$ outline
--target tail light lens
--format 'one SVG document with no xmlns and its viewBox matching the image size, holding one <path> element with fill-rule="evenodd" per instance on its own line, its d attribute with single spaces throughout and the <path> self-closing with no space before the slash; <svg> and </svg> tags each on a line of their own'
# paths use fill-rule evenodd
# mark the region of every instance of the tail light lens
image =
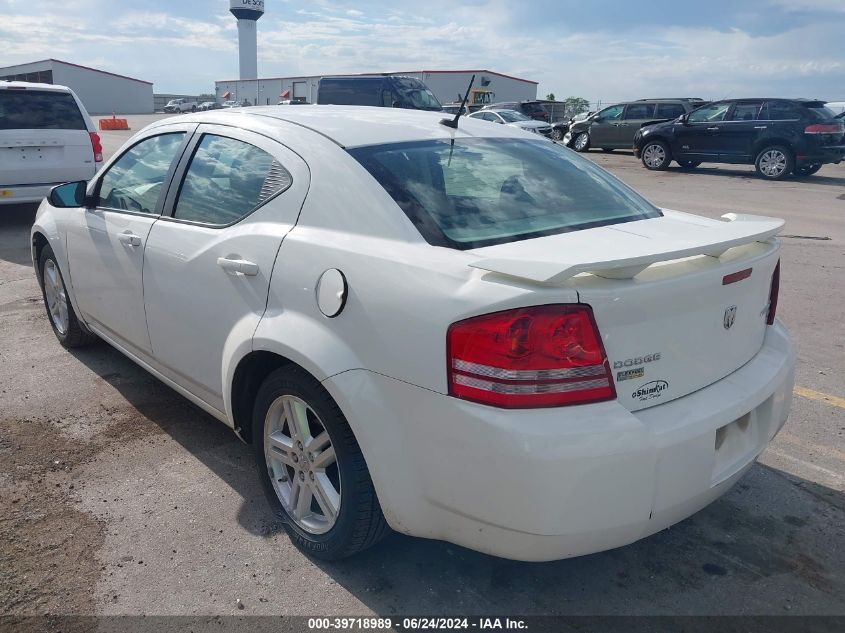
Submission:
<svg viewBox="0 0 845 633">
<path fill-rule="evenodd" d="M 103 149 L 99 135 L 95 132 L 90 132 L 90 137 L 95 160 L 95 162 L 99 163 L 103 162 Z"/>
<path fill-rule="evenodd" d="M 775 320 L 779 293 L 780 271 L 780 261 L 778 261 L 773 274 L 771 283 L 769 301 L 769 307 L 767 317 L 767 325 L 773 325 Z"/>
<path fill-rule="evenodd" d="M 561 304 L 516 309 L 475 317 L 452 324 L 448 329 L 447 342 L 449 393 L 455 397 L 503 408 L 530 408 L 562 406 L 615 399 L 616 393 L 606 354 L 590 306 L 578 304 L 567 305 Z"/>
<path fill-rule="evenodd" d="M 824 124 L 813 124 L 805 127 L 804 134 L 841 134 L 845 128 L 839 123 L 828 123 Z"/>
</svg>

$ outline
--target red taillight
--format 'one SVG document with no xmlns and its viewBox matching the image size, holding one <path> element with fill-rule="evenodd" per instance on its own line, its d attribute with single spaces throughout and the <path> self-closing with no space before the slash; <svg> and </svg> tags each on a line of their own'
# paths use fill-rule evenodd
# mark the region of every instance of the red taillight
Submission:
<svg viewBox="0 0 845 633">
<path fill-rule="evenodd" d="M 842 124 L 836 123 L 829 123 L 825 124 L 813 124 L 805 127 L 804 134 L 839 134 L 843 133 L 843 128 Z"/>
<path fill-rule="evenodd" d="M 780 271 L 780 261 L 778 261 L 772 277 L 770 289 L 769 304 L 767 318 L 767 325 L 773 325 L 775 320 L 779 293 Z"/>
<path fill-rule="evenodd" d="M 95 160 L 98 163 L 103 162 L 103 150 L 100 137 L 96 132 L 90 132 L 90 137 Z"/>
<path fill-rule="evenodd" d="M 471 318 L 450 325 L 447 336 L 447 350 L 449 394 L 456 397 L 502 408 L 530 408 L 559 406 L 615 399 L 616 393 L 605 351 L 590 307 L 579 304 L 566 305 L 548 305 L 516 309 Z"/>
</svg>

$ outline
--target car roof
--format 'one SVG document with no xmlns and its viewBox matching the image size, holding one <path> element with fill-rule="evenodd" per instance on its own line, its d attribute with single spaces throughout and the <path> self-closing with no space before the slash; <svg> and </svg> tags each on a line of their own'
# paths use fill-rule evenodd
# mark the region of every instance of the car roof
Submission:
<svg viewBox="0 0 845 633">
<path fill-rule="evenodd" d="M 67 93 L 71 92 L 69 87 L 61 85 L 40 83 L 17 81 L 0 81 L 0 89 L 29 89 L 46 91 L 63 92 Z"/>
<path fill-rule="evenodd" d="M 326 105 L 304 105 L 297 108 L 282 106 L 258 106 L 236 111 L 217 111 L 184 115 L 179 118 L 163 119 L 152 126 L 171 124 L 179 120 L 211 123 L 218 122 L 231 125 L 236 117 L 241 117 L 237 126 L 249 129 L 250 119 L 254 117 L 257 125 L 275 121 L 292 123 L 311 130 L 333 141 L 344 148 L 427 140 L 480 137 L 510 137 L 525 138 L 524 133 L 515 128 L 507 126 L 492 126 L 475 118 L 461 117 L 457 131 L 440 123 L 443 118 L 453 119 L 449 113 L 379 107 Z"/>
</svg>

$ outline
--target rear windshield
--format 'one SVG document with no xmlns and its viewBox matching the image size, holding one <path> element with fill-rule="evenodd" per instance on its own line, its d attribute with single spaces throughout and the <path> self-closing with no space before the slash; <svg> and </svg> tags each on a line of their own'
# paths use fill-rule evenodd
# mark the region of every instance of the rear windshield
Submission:
<svg viewBox="0 0 845 633">
<path fill-rule="evenodd" d="M 350 154 L 385 188 L 429 243 L 461 250 L 661 216 L 660 211 L 623 184 L 584 158 L 566 148 L 545 140 L 469 138 L 369 146 L 350 150 Z"/>
<path fill-rule="evenodd" d="M 86 130 L 85 121 L 72 95 L 63 92 L 27 90 L 1 89 L 0 94 L 0 130 L 35 129 Z"/>
<path fill-rule="evenodd" d="M 813 119 L 820 120 L 829 120 L 835 118 L 835 114 L 834 111 L 825 106 L 823 102 L 812 102 L 804 104 Z"/>
</svg>

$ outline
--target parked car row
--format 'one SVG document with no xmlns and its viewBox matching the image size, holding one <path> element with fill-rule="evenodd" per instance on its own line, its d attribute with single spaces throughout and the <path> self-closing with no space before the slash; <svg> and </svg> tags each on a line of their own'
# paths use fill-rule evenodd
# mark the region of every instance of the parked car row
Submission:
<svg viewBox="0 0 845 633">
<path fill-rule="evenodd" d="M 823 101 L 806 99 L 759 98 L 749 99 L 729 99 L 706 103 L 698 99 L 647 99 L 609 106 L 580 122 L 572 124 L 562 141 L 580 153 L 595 147 L 609 152 L 618 149 L 632 149 L 648 170 L 666 170 L 673 161 L 686 169 L 692 169 L 704 162 L 735 164 L 753 164 L 760 177 L 771 180 L 778 180 L 789 176 L 804 177 L 814 174 L 826 163 L 840 163 L 845 157 L 843 121 Z"/>
</svg>

